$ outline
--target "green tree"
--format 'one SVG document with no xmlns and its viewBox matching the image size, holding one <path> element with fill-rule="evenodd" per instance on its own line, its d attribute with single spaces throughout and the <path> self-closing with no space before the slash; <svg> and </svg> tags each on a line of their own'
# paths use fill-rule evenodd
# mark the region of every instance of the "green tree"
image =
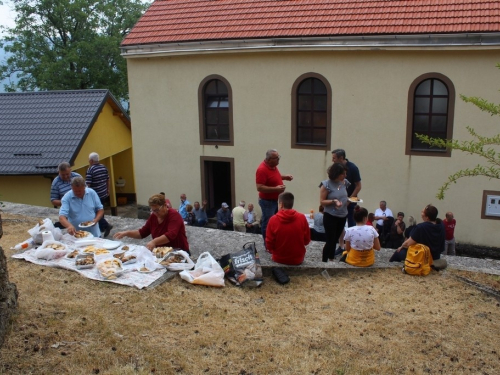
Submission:
<svg viewBox="0 0 500 375">
<path fill-rule="evenodd" d="M 6 91 L 59 90 L 78 89 L 109 89 L 119 100 L 128 101 L 128 85 L 125 59 L 121 56 L 119 46 L 124 37 L 131 29 L 148 6 L 139 0 L 13 0 L 17 14 L 14 28 L 5 29 L 7 36 L 1 46 L 10 54 L 5 64 L 0 66 L 0 79 L 11 78 L 11 83 L 5 86 Z"/>
<path fill-rule="evenodd" d="M 417 134 L 417 138 L 433 147 L 446 148 L 463 152 L 483 158 L 484 165 L 479 164 L 473 167 L 460 170 L 449 176 L 447 181 L 440 187 L 436 196 L 440 200 L 444 199 L 445 193 L 450 187 L 450 185 L 456 183 L 458 179 L 465 177 L 473 177 L 482 176 L 491 179 L 500 179 L 500 152 L 496 151 L 500 145 L 500 134 L 490 137 L 483 136 L 477 133 L 474 128 L 467 126 L 466 128 L 472 139 L 465 141 L 461 141 L 453 139 L 449 140 L 437 138 L 433 138 L 421 134 Z M 468 103 L 471 103 L 483 111 L 488 113 L 492 116 L 500 116 L 500 106 L 478 97 L 468 97 L 460 95 L 461 99 Z M 500 69 L 500 63 L 496 66 Z"/>
</svg>

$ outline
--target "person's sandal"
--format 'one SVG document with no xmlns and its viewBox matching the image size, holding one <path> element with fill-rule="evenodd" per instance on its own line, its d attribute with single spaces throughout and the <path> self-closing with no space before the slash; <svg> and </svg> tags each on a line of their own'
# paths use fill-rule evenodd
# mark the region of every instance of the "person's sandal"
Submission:
<svg viewBox="0 0 500 375">
<path fill-rule="evenodd" d="M 288 283 L 290 280 L 289 276 L 285 273 L 283 269 L 278 267 L 273 267 L 272 269 L 272 273 L 275 279 L 278 283 L 283 285 Z"/>
</svg>

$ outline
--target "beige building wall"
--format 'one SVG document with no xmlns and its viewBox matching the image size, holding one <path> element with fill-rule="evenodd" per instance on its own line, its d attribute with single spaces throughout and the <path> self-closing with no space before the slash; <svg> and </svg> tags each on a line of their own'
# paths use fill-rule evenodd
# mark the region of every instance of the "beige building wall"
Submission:
<svg viewBox="0 0 500 375">
<path fill-rule="evenodd" d="M 491 135 L 498 133 L 497 119 L 462 101 L 458 94 L 482 97 L 499 103 L 500 73 L 495 66 L 500 60 L 500 52 L 495 50 L 477 51 L 336 51 L 221 54 L 168 57 L 128 58 L 128 66 L 132 117 L 134 121 L 133 147 L 138 204 L 146 204 L 149 196 L 160 191 L 166 192 L 174 207 L 178 207 L 178 195 L 184 191 L 191 202 L 202 198 L 200 156 L 235 158 L 235 199 L 255 202 L 258 209 L 255 185 L 255 170 L 269 148 L 277 148 L 282 157 L 279 167 L 282 173 L 294 174 L 294 181 L 286 182 L 287 190 L 295 194 L 295 208 L 303 213 L 318 209 L 319 201 L 318 183 L 326 177 L 326 169 L 331 163 L 331 152 L 291 149 L 291 89 L 294 82 L 302 73 L 313 72 L 323 75 L 332 86 L 332 148 L 344 148 L 349 159 L 357 164 L 361 172 L 363 189 L 359 195 L 364 201 L 363 206 L 373 213 L 382 198 L 394 212 L 402 211 L 421 220 L 420 211 L 428 202 L 436 205 L 442 218 L 446 211 L 453 211 L 457 220 L 456 241 L 496 247 L 500 241 L 499 221 L 481 219 L 482 190 L 500 190 L 500 181 L 483 178 L 464 179 L 450 189 L 444 201 L 438 201 L 435 195 L 447 176 L 461 168 L 472 167 L 481 162 L 479 158 L 454 151 L 451 158 L 414 156 L 405 155 L 408 88 L 420 74 L 435 72 L 443 74 L 453 82 L 457 96 L 455 105 L 454 138 L 467 139 L 466 125 L 474 126 L 480 134 Z M 199 141 L 198 88 L 201 81 L 210 74 L 219 74 L 229 81 L 233 95 L 234 146 L 202 146 Z"/>
</svg>

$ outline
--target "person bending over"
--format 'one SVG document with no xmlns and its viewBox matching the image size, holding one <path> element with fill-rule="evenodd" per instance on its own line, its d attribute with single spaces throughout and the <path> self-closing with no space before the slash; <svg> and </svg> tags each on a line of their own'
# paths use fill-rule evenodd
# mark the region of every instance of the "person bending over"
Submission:
<svg viewBox="0 0 500 375">
<path fill-rule="evenodd" d="M 184 222 L 181 216 L 175 209 L 167 207 L 165 197 L 160 194 L 156 194 L 149 198 L 148 204 L 150 208 L 151 214 L 143 227 L 138 230 L 132 230 L 119 232 L 114 235 L 114 239 L 120 239 L 124 237 L 128 237 L 137 239 L 141 239 L 151 235 L 152 239 L 145 246 L 150 250 L 160 246 L 169 246 L 175 248 L 181 249 L 190 254 Z"/>
</svg>

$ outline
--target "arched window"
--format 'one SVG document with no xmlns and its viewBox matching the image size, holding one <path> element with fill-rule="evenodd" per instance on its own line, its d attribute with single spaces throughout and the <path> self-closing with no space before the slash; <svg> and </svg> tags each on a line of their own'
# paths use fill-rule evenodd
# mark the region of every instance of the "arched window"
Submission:
<svg viewBox="0 0 500 375">
<path fill-rule="evenodd" d="M 200 128 L 200 144 L 234 145 L 232 115 L 232 95 L 231 88 L 228 81 L 222 77 L 217 75 L 212 75 L 205 78 L 201 83 L 199 89 L 199 106 Z"/>
<path fill-rule="evenodd" d="M 329 150 L 331 141 L 331 88 L 327 80 L 321 75 L 314 73 L 306 73 L 298 78 L 293 85 L 292 90 L 292 148 L 298 148 L 322 150 Z"/>
<path fill-rule="evenodd" d="M 409 90 L 408 105 L 407 128 L 406 151 L 406 155 L 445 156 L 451 156 L 451 150 L 433 147 L 424 143 L 417 138 L 416 134 L 422 134 L 434 138 L 451 139 L 453 132 L 453 122 L 455 95 L 454 87 L 451 81 L 443 75 L 438 73 L 429 73 L 418 77 L 412 84 Z"/>
</svg>

